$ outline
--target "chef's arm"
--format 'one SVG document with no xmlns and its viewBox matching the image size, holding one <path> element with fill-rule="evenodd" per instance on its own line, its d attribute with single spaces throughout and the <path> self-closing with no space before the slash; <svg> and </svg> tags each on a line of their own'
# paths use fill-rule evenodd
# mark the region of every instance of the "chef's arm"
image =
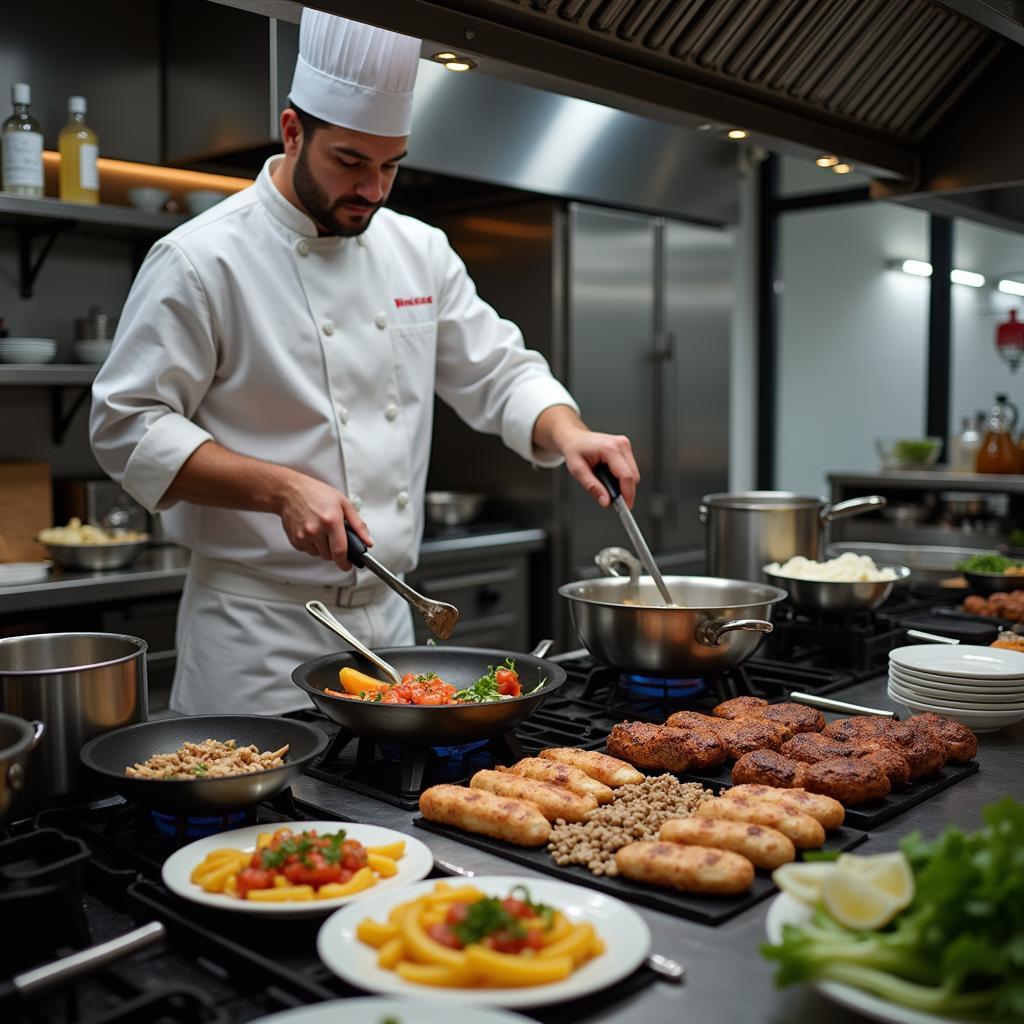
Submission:
<svg viewBox="0 0 1024 1024">
<path fill-rule="evenodd" d="M 570 406 L 554 405 L 544 410 L 535 421 L 532 438 L 535 449 L 558 452 L 564 459 L 569 472 L 599 504 L 606 507 L 609 503 L 608 493 L 592 472 L 592 466 L 603 461 L 618 479 L 623 497 L 628 505 L 632 507 L 640 477 L 628 437 L 621 435 L 613 435 L 591 431 Z"/>
<path fill-rule="evenodd" d="M 275 514 L 279 517 L 290 542 L 297 550 L 334 562 L 346 570 L 352 568 L 346 557 L 347 544 L 344 526 L 347 522 L 369 547 L 373 543 L 366 525 L 347 496 L 325 483 L 295 470 L 234 452 L 213 441 L 207 441 L 199 446 L 184 463 L 166 492 L 165 499 L 188 501 L 197 504 Z"/>
</svg>

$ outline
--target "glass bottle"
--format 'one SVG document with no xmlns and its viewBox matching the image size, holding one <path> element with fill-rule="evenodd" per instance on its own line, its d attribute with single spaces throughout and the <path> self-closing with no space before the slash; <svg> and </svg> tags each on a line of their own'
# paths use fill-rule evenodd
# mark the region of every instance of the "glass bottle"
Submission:
<svg viewBox="0 0 1024 1024">
<path fill-rule="evenodd" d="M 31 98 L 31 87 L 25 83 L 14 83 L 11 89 L 13 110 L 0 129 L 0 146 L 2 150 L 2 179 L 0 186 L 5 193 L 33 197 L 42 197 L 44 193 L 43 160 L 43 135 L 40 125 L 29 113 Z"/>
<path fill-rule="evenodd" d="M 68 121 L 59 134 L 60 169 L 59 176 L 59 195 L 62 200 L 95 205 L 99 202 L 99 178 L 97 165 L 98 151 L 98 135 L 85 123 L 86 99 L 81 96 L 70 96 L 68 103 Z"/>
<path fill-rule="evenodd" d="M 981 444 L 982 438 L 978 422 L 970 417 L 962 417 L 960 432 L 951 441 L 951 470 L 955 472 L 974 472 L 977 454 Z"/>
<path fill-rule="evenodd" d="M 989 414 L 983 439 L 976 458 L 975 468 L 978 473 L 1005 474 L 1018 472 L 1018 451 L 1011 432 L 1017 421 L 1016 408 L 1010 404 L 1005 394 L 998 394 L 996 398 L 996 402 Z"/>
</svg>

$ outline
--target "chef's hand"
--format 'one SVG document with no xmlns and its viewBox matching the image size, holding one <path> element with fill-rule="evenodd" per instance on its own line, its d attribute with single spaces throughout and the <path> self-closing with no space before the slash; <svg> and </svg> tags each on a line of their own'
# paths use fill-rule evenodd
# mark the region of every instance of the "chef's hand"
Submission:
<svg viewBox="0 0 1024 1024">
<path fill-rule="evenodd" d="M 367 527 L 348 497 L 329 485 L 300 473 L 289 474 L 286 486 L 281 489 L 278 513 L 291 545 L 299 551 L 336 563 L 341 569 L 347 570 L 353 568 L 347 558 L 347 543 L 345 528 L 346 522 L 368 547 L 373 547 L 373 542 Z"/>
<path fill-rule="evenodd" d="M 594 465 L 604 462 L 618 480 L 622 495 L 629 507 L 633 506 L 637 487 L 640 477 L 629 439 L 622 435 L 613 435 L 591 431 L 570 407 L 561 405 L 550 407 L 542 412 L 534 425 L 533 442 L 537 448 L 557 451 L 564 457 L 567 470 L 601 506 L 606 507 L 611 503 L 608 492 L 591 470 Z"/>
</svg>

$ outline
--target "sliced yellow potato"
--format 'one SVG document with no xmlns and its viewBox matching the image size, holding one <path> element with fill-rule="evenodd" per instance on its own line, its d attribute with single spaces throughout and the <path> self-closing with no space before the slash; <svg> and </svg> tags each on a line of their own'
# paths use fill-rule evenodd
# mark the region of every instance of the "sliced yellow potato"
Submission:
<svg viewBox="0 0 1024 1024">
<path fill-rule="evenodd" d="M 376 846 L 366 847 L 368 854 L 373 854 L 391 858 L 393 860 L 397 860 L 404 856 L 405 848 L 405 841 L 397 841 L 392 843 Z"/>
<path fill-rule="evenodd" d="M 371 919 L 364 919 L 357 927 L 356 932 L 357 938 L 364 943 L 375 948 L 380 948 L 388 942 L 398 937 L 399 931 L 397 925 L 391 922 L 384 923 L 375 921 Z"/>
<path fill-rule="evenodd" d="M 466 962 L 473 974 L 490 984 L 502 987 L 520 987 L 551 983 L 569 977 L 575 964 L 570 956 L 534 957 L 500 953 L 482 945 L 470 945 L 465 952 Z"/>
<path fill-rule="evenodd" d="M 405 980 L 413 983 L 443 987 L 465 987 L 472 984 L 473 975 L 465 965 L 458 967 L 451 967 L 435 964 L 424 964 L 402 960 L 395 965 L 395 972 Z"/>
<path fill-rule="evenodd" d="M 394 876 L 398 871 L 398 865 L 394 858 L 381 854 L 377 854 L 368 852 L 367 857 L 368 866 L 374 871 L 382 877 L 386 878 Z"/>
<path fill-rule="evenodd" d="M 396 935 L 379 947 L 377 960 L 378 966 L 384 969 L 393 969 L 403 957 L 404 953 L 404 944 L 402 938 Z"/>
</svg>

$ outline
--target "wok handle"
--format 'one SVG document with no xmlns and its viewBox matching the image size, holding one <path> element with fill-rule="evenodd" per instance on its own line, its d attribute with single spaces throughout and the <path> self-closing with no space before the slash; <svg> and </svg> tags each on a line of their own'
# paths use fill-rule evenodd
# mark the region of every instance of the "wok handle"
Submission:
<svg viewBox="0 0 1024 1024">
<path fill-rule="evenodd" d="M 530 656 L 538 658 L 544 658 L 555 642 L 553 639 L 544 639 L 540 641 L 530 653 Z"/>
<path fill-rule="evenodd" d="M 130 932 L 85 950 L 79 951 L 61 959 L 15 976 L 9 986 L 22 997 L 32 997 L 54 987 L 65 983 L 84 973 L 114 962 L 163 939 L 167 933 L 164 925 L 157 921 L 152 921 Z M 10 988 L 4 995 L 12 995 Z"/>
<path fill-rule="evenodd" d="M 595 557 L 594 562 L 606 576 L 619 577 L 623 575 L 619 568 L 624 566 L 628 571 L 630 579 L 636 582 L 640 575 L 642 566 L 639 560 L 630 551 L 621 547 L 614 546 L 600 550 Z"/>
<path fill-rule="evenodd" d="M 799 692 L 793 692 L 789 695 L 791 701 L 823 710 L 852 715 L 866 715 L 898 720 L 898 716 L 896 712 L 857 705 L 822 697 L 815 694 Z"/>
<path fill-rule="evenodd" d="M 702 645 L 712 647 L 719 646 L 724 636 L 732 631 L 753 631 L 768 634 L 773 631 L 773 624 L 767 620 L 747 619 L 712 619 L 703 621 L 696 629 L 695 638 Z"/>
<path fill-rule="evenodd" d="M 887 504 L 887 497 L 878 495 L 850 499 L 833 505 L 826 505 L 818 515 L 822 526 L 837 520 L 861 514 L 869 511 L 884 508 Z"/>
</svg>

